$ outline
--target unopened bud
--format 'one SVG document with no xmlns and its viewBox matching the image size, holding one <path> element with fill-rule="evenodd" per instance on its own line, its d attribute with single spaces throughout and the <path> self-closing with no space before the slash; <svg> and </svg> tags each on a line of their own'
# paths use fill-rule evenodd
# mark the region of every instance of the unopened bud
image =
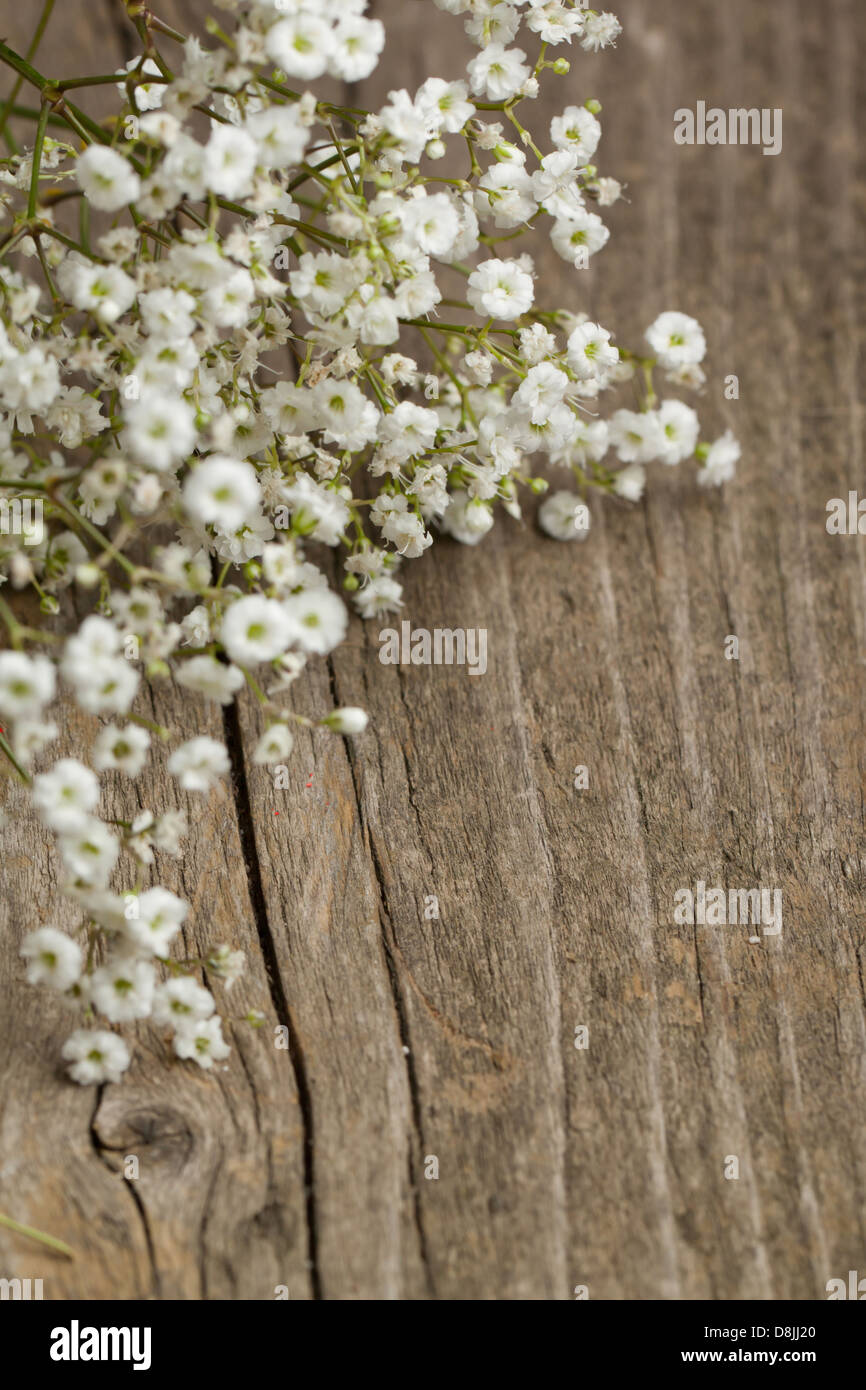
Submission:
<svg viewBox="0 0 866 1390">
<path fill-rule="evenodd" d="M 76 582 L 83 588 L 90 589 L 96 586 L 100 579 L 101 573 L 100 569 L 96 564 L 90 563 L 83 563 L 77 567 L 75 574 Z"/>
<path fill-rule="evenodd" d="M 335 732 L 343 734 L 358 734 L 364 731 L 368 723 L 368 714 L 359 707 L 344 707 L 335 710 L 319 723 Z"/>
</svg>

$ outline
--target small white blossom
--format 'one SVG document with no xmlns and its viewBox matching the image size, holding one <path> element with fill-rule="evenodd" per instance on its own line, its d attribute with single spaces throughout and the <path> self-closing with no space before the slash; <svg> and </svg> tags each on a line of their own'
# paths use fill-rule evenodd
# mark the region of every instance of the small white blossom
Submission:
<svg viewBox="0 0 866 1390">
<path fill-rule="evenodd" d="M 114 211 L 135 201 L 140 190 L 140 178 L 127 160 L 111 146 L 95 143 L 90 145 L 78 158 L 76 172 L 78 183 L 92 206 L 103 211 Z"/>
<path fill-rule="evenodd" d="M 289 756 L 293 748 L 294 738 L 290 729 L 284 724 L 274 724 L 260 737 L 253 754 L 253 761 L 260 765 L 278 762 Z"/>
<path fill-rule="evenodd" d="M 538 515 L 539 524 L 545 532 L 554 538 L 562 541 L 586 539 L 590 523 L 589 513 L 583 500 L 575 494 L 564 491 L 559 491 L 546 497 L 540 505 Z"/>
<path fill-rule="evenodd" d="M 727 430 L 724 435 L 710 446 L 705 458 L 703 468 L 698 475 L 698 483 L 703 486 L 720 486 L 734 477 L 737 463 L 741 456 L 741 447 L 731 431 Z"/>
<path fill-rule="evenodd" d="M 169 759 L 167 765 L 169 773 L 177 777 L 183 789 L 189 791 L 208 792 L 229 769 L 228 752 L 222 743 L 208 736 L 202 735 L 189 740 L 176 749 Z"/>
<path fill-rule="evenodd" d="M 699 323 L 688 315 L 674 311 L 667 311 L 659 316 L 647 331 L 646 338 L 662 366 L 673 369 L 700 363 L 706 352 L 706 341 Z"/>
<path fill-rule="evenodd" d="M 467 298 L 479 314 L 487 315 L 492 318 L 508 320 L 518 318 L 532 307 L 534 296 L 532 276 L 515 262 L 493 258 L 483 262 L 468 278 Z"/>
<path fill-rule="evenodd" d="M 173 1041 L 174 1052 L 182 1059 L 195 1061 L 202 1069 L 210 1069 L 216 1061 L 222 1060 L 230 1054 L 230 1049 L 222 1037 L 221 1022 L 219 1016 L 213 1015 L 206 1019 L 195 1019 L 178 1026 Z"/>
<path fill-rule="evenodd" d="M 62 1057 L 72 1064 L 69 1069 L 70 1077 L 81 1085 L 115 1083 L 120 1081 L 131 1060 L 127 1044 L 120 1036 L 109 1031 L 96 1029 L 80 1029 L 71 1035 L 62 1048 Z"/>
<path fill-rule="evenodd" d="M 78 944 L 63 932 L 51 927 L 42 927 L 28 934 L 21 945 L 20 954 L 28 961 L 27 976 L 28 983 L 35 985 L 43 984 L 62 992 L 67 990 L 79 980 L 83 963 L 82 951 Z"/>
<path fill-rule="evenodd" d="M 145 764 L 151 740 L 149 731 L 131 724 L 122 729 L 111 724 L 101 730 L 94 743 L 92 751 L 92 762 L 99 771 L 117 769 L 134 778 L 138 776 Z"/>
</svg>

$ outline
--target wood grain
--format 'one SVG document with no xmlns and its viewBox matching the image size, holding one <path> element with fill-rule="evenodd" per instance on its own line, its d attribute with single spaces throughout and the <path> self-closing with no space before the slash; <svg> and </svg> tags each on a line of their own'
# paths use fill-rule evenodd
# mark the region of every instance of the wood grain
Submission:
<svg viewBox="0 0 866 1390">
<path fill-rule="evenodd" d="M 22 984 L 16 946 L 26 929 L 57 912 L 53 857 L 15 792 L 3 840 L 0 1209 L 50 1229 L 78 1251 L 70 1264 L 0 1230 L 0 1273 L 45 1277 L 46 1297 L 270 1298 L 280 1283 L 297 1299 L 567 1299 L 583 1284 L 593 1299 L 822 1298 L 827 1280 L 865 1262 L 863 721 L 866 572 L 861 539 L 826 535 L 825 501 L 863 486 L 864 175 L 862 146 L 865 13 L 855 0 L 764 0 L 764 4 L 622 0 L 619 49 L 593 57 L 574 51 L 571 74 L 538 106 L 538 129 L 567 102 L 595 96 L 604 104 L 601 169 L 628 181 L 628 200 L 607 213 L 613 239 L 589 272 L 571 273 L 543 242 L 533 247 L 548 302 L 586 309 L 632 346 L 660 310 L 677 306 L 702 320 L 711 346 L 701 420 L 714 435 L 730 424 L 744 445 L 738 477 L 722 494 L 700 491 L 690 469 L 655 470 L 642 505 L 596 504 L 586 545 L 561 546 L 506 518 L 477 550 L 444 541 L 405 568 L 407 615 L 416 625 L 488 628 L 489 671 L 379 665 L 375 626 L 354 622 L 348 643 L 293 687 L 301 711 L 357 702 L 371 710 L 371 730 L 357 741 L 298 741 L 286 792 L 250 761 L 258 715 L 245 703 L 225 721 L 235 772 L 230 796 L 199 813 L 188 859 L 159 873 L 193 901 L 189 942 L 223 937 L 246 948 L 251 965 L 230 1012 L 259 1005 L 291 1032 L 288 1053 L 238 1024 L 227 1069 L 207 1078 L 166 1062 L 162 1040 L 142 1028 L 135 1066 L 123 1084 L 92 1096 L 62 1082 L 55 1061 L 67 1024 Z M 468 51 L 459 24 L 420 0 L 378 0 L 390 47 L 363 100 L 458 69 Z M 674 927 L 674 892 L 697 882 L 782 888 L 784 931 L 754 944 L 743 927 Z M 673 111 L 698 102 L 784 109 L 784 152 L 674 145 Z M 46 39 L 47 65 L 73 71 L 84 52 L 127 56 L 108 0 L 100 8 L 69 2 Z M 163 684 L 152 691 L 154 716 L 188 735 L 219 725 Z M 178 0 L 160 11 L 170 23 L 200 24 L 205 4 Z M 161 806 L 174 795 L 159 773 L 138 788 L 142 805 Z M 141 1181 L 123 1181 L 122 1157 L 141 1154 Z M 69 712 L 69 749 L 92 734 Z M 8 41 L 26 42 L 26 17 L 14 15 Z M 722 398 L 727 374 L 740 376 L 740 400 Z M 575 765 L 589 768 L 589 790 L 574 790 Z M 724 659 L 727 635 L 739 637 L 739 661 Z M 724 1179 L 726 1156 L 738 1156 L 740 1179 Z M 423 916 L 428 894 L 439 897 L 439 919 Z M 577 1026 L 589 1026 L 589 1049 L 574 1048 Z"/>
</svg>

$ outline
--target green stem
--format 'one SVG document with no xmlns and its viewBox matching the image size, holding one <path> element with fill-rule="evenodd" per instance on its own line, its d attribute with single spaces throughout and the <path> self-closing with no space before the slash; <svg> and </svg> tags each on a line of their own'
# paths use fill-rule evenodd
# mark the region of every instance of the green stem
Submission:
<svg viewBox="0 0 866 1390">
<path fill-rule="evenodd" d="M 49 112 L 49 106 L 43 102 L 38 122 L 32 158 L 32 168 L 27 213 L 28 220 L 35 218 L 36 213 L 41 160 Z"/>
<path fill-rule="evenodd" d="M 149 20 L 150 27 L 181 44 L 187 43 L 187 37 L 152 14 L 151 13 Z"/>
<path fill-rule="evenodd" d="M 55 0 L 45 0 L 40 18 L 28 49 L 24 62 L 25 68 L 37 51 L 54 6 Z M 0 115 L 0 131 L 5 130 L 6 125 L 9 115 L 13 110 L 15 101 L 25 78 L 32 80 L 26 71 L 16 67 L 18 77 Z M 38 77 L 33 68 L 28 71 Z M 11 55 L 13 50 L 6 50 Z M 4 61 L 9 61 L 4 54 Z"/>
<path fill-rule="evenodd" d="M 7 627 L 13 648 L 20 649 L 22 645 L 21 638 L 21 626 L 12 610 L 4 599 L 0 598 L 0 617 Z"/>
<path fill-rule="evenodd" d="M 0 750 L 13 766 L 25 784 L 30 784 L 32 780 L 30 776 L 17 760 L 10 745 L 4 735 L 0 733 Z M 0 1216 L 0 1223 L 4 1219 Z"/>
<path fill-rule="evenodd" d="M 10 114 L 18 118 L 36 121 L 39 117 L 39 109 L 16 103 L 10 109 Z M 61 126 L 66 127 L 66 123 L 62 117 L 53 112 L 49 113 L 49 124 L 56 126 Z"/>
<path fill-rule="evenodd" d="M 69 102 L 64 101 L 63 105 L 67 113 L 71 114 L 92 137 L 102 143 L 111 144 L 111 138 L 105 130 L 78 107 Z"/>
<path fill-rule="evenodd" d="M 58 1239 L 32 1227 L 20 1223 L 5 1215 L 0 1212 L 0 1224 L 18 1233 L 44 1244 L 71 1259 L 75 1258 L 74 1251 L 67 1245 Z"/>
</svg>

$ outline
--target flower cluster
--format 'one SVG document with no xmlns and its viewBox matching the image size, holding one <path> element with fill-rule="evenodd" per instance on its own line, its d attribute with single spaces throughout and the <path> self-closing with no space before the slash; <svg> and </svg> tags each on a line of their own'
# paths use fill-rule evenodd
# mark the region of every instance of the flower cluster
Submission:
<svg viewBox="0 0 866 1390">
<path fill-rule="evenodd" d="M 475 545 L 492 527 L 497 507 L 520 519 L 522 498 L 548 490 L 537 463 L 572 480 L 542 501 L 538 524 L 562 541 L 586 535 L 586 499 L 594 488 L 633 501 L 642 495 L 647 465 L 697 460 L 699 483 L 720 484 L 732 475 L 739 451 L 733 436 L 701 444 L 698 415 L 673 392 L 701 389 L 706 341 L 694 318 L 667 310 L 649 327 L 643 352 L 626 350 L 584 312 L 544 308 L 531 255 L 514 244 L 525 235 L 543 235 L 579 277 L 610 236 L 602 215 L 623 190 L 594 164 L 601 137 L 598 101 L 568 99 L 541 131 L 525 117 L 544 81 L 561 82 L 573 57 L 613 45 L 620 22 L 570 0 L 434 0 L 462 20 L 476 50 L 463 75 L 393 90 L 374 112 L 321 99 L 307 85 L 323 77 L 356 83 L 372 74 L 386 34 L 363 0 L 220 0 L 231 30 L 209 22 L 210 45 L 178 33 L 131 0 L 126 4 L 142 50 L 122 71 L 91 78 L 50 79 L 3 44 L 0 57 L 35 91 L 31 137 L 12 137 L 28 108 L 0 111 L 15 153 L 0 161 L 0 200 L 9 218 L 0 242 L 0 548 L 0 610 L 10 649 L 0 654 L 0 746 L 56 840 L 67 892 L 81 914 L 80 940 L 43 924 L 24 941 L 28 980 L 53 987 L 85 1014 L 63 1051 L 77 1082 L 116 1080 L 130 1061 L 126 1042 L 107 1026 L 147 1017 L 172 1030 L 175 1054 L 207 1067 L 227 1053 L 213 996 L 192 977 L 198 967 L 230 982 L 240 963 L 227 945 L 194 962 L 170 956 L 190 905 L 146 877 L 161 855 L 178 855 L 187 822 L 179 810 L 111 822 L 98 814 L 101 772 L 136 779 L 166 732 L 134 708 L 143 683 L 170 679 L 220 707 L 248 688 L 260 705 L 263 730 L 253 757 L 264 765 L 286 760 L 298 723 L 342 735 L 362 732 L 367 716 L 353 707 L 310 718 L 291 709 L 286 694 L 310 658 L 327 657 L 346 635 L 350 602 L 365 619 L 401 609 L 400 564 L 423 554 L 438 533 Z M 172 749 L 166 766 L 183 794 L 207 794 L 230 769 L 224 743 L 200 735 Z M 46 715 L 59 685 L 95 723 L 88 760 L 50 758 L 58 726 Z M 78 102 L 97 84 L 118 90 L 115 115 L 97 123 Z M 38 505 L 43 534 L 16 531 L 14 507 Z M 12 592 L 27 590 L 50 622 L 28 625 Z M 111 891 L 122 854 L 136 876 L 131 892 Z M 69 630 L 70 588 L 85 618 Z"/>
</svg>

